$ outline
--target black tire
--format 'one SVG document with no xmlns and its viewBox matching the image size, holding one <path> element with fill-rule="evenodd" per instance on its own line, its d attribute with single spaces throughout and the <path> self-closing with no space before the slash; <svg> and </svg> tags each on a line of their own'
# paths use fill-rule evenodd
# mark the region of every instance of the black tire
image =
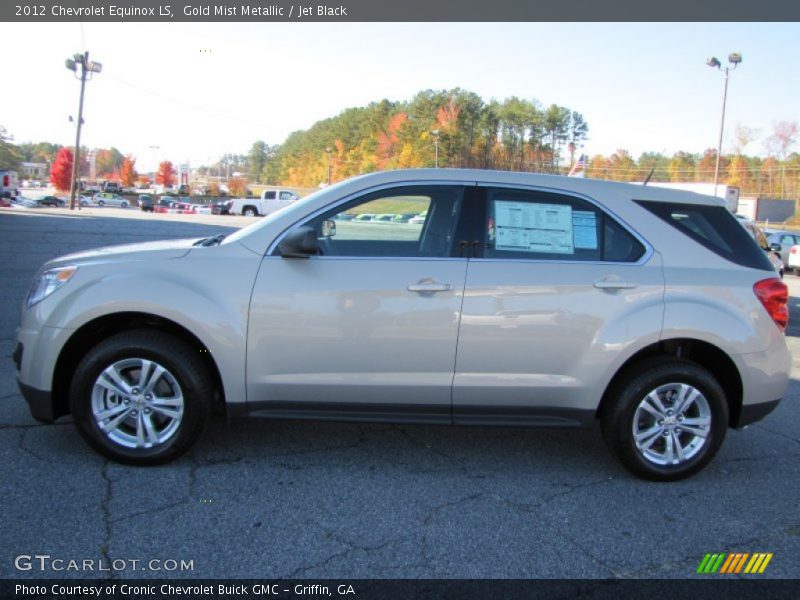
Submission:
<svg viewBox="0 0 800 600">
<path fill-rule="evenodd" d="M 104 206 L 105 202 L 102 200 L 98 200 L 97 204 L 101 207 Z"/>
<path fill-rule="evenodd" d="M 646 359 L 629 370 L 609 392 L 610 405 L 606 406 L 601 418 L 602 433 L 606 444 L 628 470 L 639 477 L 654 481 L 672 481 L 686 478 L 701 470 L 714 456 L 722 444 L 727 430 L 729 409 L 725 393 L 716 379 L 705 369 L 696 363 L 671 357 Z M 705 403 L 699 398 L 689 406 L 691 411 L 681 416 L 669 411 L 666 419 L 660 421 L 644 408 L 637 414 L 637 410 L 651 392 L 661 389 L 661 393 L 657 395 L 665 408 L 670 408 L 668 397 L 674 391 L 668 389 L 672 384 L 689 386 L 699 392 Z M 708 413 L 709 426 L 705 437 L 690 434 L 682 423 L 684 419 L 702 419 L 702 410 Z M 670 464 L 658 464 L 660 446 L 664 445 L 664 454 L 668 457 L 667 441 L 670 448 L 690 449 L 690 455 L 681 461 Z M 634 427 L 645 427 L 648 419 L 652 419 L 652 428 L 641 432 L 663 430 L 655 435 L 648 435 L 644 441 L 655 440 L 649 449 L 640 450 L 634 438 Z M 698 446 L 693 449 L 689 443 L 685 448 L 680 443 L 697 440 Z M 672 431 L 676 431 L 674 439 L 668 440 Z"/>
<path fill-rule="evenodd" d="M 246 216 L 258 216 L 259 213 L 258 213 L 257 209 L 251 206 L 246 206 L 243 210 L 243 215 Z"/>
<path fill-rule="evenodd" d="M 127 208 L 128 204 L 127 202 L 123 201 L 120 205 L 121 208 Z"/>
<path fill-rule="evenodd" d="M 198 349 L 171 335 L 156 331 L 134 330 L 116 334 L 101 342 L 87 353 L 77 367 L 69 391 L 71 411 L 79 431 L 92 448 L 111 459 L 121 463 L 137 465 L 154 465 L 171 461 L 186 452 L 198 438 L 205 426 L 210 410 L 210 400 L 213 394 L 213 383 L 202 360 Z M 97 397 L 96 384 L 101 374 L 112 365 L 141 359 L 152 361 L 165 368 L 170 381 L 163 375 L 155 389 L 166 389 L 182 396 L 182 414 L 174 426 L 169 437 L 151 447 L 128 447 L 103 431 L 95 417 L 94 409 Z M 121 426 L 115 428 L 114 435 L 130 435 L 133 428 L 126 417 Z M 157 409 L 150 409 L 150 419 L 176 420 L 161 416 Z M 126 396 L 126 405 L 144 401 L 142 396 Z M 112 396 L 113 406 L 121 408 L 123 395 Z M 138 375 L 134 368 L 130 376 L 133 382 Z M 146 407 L 141 412 L 149 412 Z"/>
</svg>

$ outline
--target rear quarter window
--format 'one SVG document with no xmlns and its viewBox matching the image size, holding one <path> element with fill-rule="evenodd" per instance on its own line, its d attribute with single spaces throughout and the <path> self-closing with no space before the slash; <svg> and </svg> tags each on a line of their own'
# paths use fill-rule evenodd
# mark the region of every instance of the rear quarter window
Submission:
<svg viewBox="0 0 800 600">
<path fill-rule="evenodd" d="M 764 251 L 760 248 L 746 230 L 727 209 L 721 206 L 715 206 L 636 200 L 637 203 L 685 235 L 721 257 L 741 266 L 769 271 L 774 271 Z"/>
</svg>

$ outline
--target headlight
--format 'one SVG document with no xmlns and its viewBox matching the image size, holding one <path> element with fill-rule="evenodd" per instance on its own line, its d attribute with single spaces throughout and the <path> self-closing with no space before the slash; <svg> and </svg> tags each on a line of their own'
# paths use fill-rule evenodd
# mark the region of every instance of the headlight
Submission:
<svg viewBox="0 0 800 600">
<path fill-rule="evenodd" d="M 48 296 L 72 278 L 77 271 L 78 267 L 74 266 L 69 266 L 49 269 L 41 273 L 34 282 L 27 297 L 26 304 L 28 308 L 33 306 Z"/>
</svg>

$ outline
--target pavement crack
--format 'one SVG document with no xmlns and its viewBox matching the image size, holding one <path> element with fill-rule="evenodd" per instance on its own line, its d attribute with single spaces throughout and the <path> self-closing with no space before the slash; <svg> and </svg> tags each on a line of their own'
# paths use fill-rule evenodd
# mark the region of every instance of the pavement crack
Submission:
<svg viewBox="0 0 800 600">
<path fill-rule="evenodd" d="M 753 425 L 754 428 L 762 429 L 768 432 L 798 444 L 800 444 L 800 439 L 795 438 L 782 432 L 767 427 L 760 423 L 758 423 Z"/>
<path fill-rule="evenodd" d="M 19 430 L 21 434 L 17 444 L 17 448 L 24 453 L 30 456 L 39 461 L 46 461 L 46 459 L 29 448 L 27 446 L 25 442 L 28 433 L 30 429 L 28 428 L 20 428 Z"/>
<path fill-rule="evenodd" d="M 419 447 L 423 448 L 427 451 L 448 461 L 455 464 L 453 457 L 436 449 L 430 444 L 428 444 L 415 437 L 405 428 L 401 426 L 394 426 L 395 430 L 399 431 L 403 436 L 413 444 Z"/>
<path fill-rule="evenodd" d="M 110 463 L 110 459 L 105 459 L 103 465 L 101 476 L 104 483 L 104 491 L 103 498 L 101 502 L 101 510 L 103 529 L 103 537 L 100 549 L 100 555 L 107 565 L 113 564 L 110 557 L 110 548 L 112 532 L 111 505 L 113 498 L 113 484 L 112 480 L 109 476 L 108 470 Z M 107 579 L 115 579 L 116 577 L 114 570 L 109 570 Z"/>
<path fill-rule="evenodd" d="M 468 503 L 489 495 L 487 492 L 478 492 L 463 497 L 438 504 L 429 509 L 423 520 L 422 527 L 422 537 L 420 541 L 420 547 L 422 563 L 429 572 L 435 573 L 434 563 L 434 557 L 430 554 L 429 531 L 430 527 L 433 523 L 440 512 Z M 492 497 L 498 498 L 496 495 Z"/>
<path fill-rule="evenodd" d="M 61 423 L 46 423 L 24 424 L 0 424 L 0 430 L 11 430 L 15 429 L 22 430 L 27 430 L 31 429 L 48 427 L 61 426 L 68 426 L 73 424 L 70 422 L 63 422 Z"/>
<path fill-rule="evenodd" d="M 174 501 L 152 508 L 126 514 L 116 519 L 112 519 L 110 523 L 117 523 L 143 516 L 147 516 L 157 514 L 181 506 L 188 505 L 194 495 L 197 479 L 197 471 L 201 468 L 218 464 L 228 464 L 224 461 L 214 462 L 198 462 L 194 456 L 191 457 L 192 465 L 188 472 L 188 481 L 185 494 L 180 498 Z"/>
</svg>

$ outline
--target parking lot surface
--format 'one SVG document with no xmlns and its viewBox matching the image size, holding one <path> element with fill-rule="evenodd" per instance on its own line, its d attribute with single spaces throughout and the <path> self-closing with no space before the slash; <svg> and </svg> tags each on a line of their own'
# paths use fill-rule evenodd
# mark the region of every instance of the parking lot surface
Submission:
<svg viewBox="0 0 800 600">
<path fill-rule="evenodd" d="M 15 556 L 39 553 L 62 559 L 193 561 L 193 571 L 142 571 L 127 567 L 116 575 L 127 577 L 385 578 L 692 577 L 707 552 L 774 552 L 765 577 L 800 577 L 800 413 L 800 277 L 786 276 L 792 295 L 788 339 L 794 358 L 793 378 L 784 401 L 772 415 L 743 431 L 730 431 L 720 452 L 706 469 L 689 480 L 662 485 L 634 479 L 610 457 L 597 430 L 448 427 L 249 420 L 230 424 L 217 417 L 188 456 L 158 468 L 132 468 L 106 461 L 86 446 L 68 418 L 49 426 L 35 423 L 17 389 L 11 357 L 20 307 L 34 273 L 44 261 L 61 254 L 109 244 L 224 233 L 253 220 L 171 215 L 159 219 L 133 211 L 102 210 L 74 212 L 59 210 L 0 213 L 0 457 L 0 509 L 4 518 L 0 533 L 0 577 L 106 577 L 110 573 L 18 571 Z"/>
</svg>

